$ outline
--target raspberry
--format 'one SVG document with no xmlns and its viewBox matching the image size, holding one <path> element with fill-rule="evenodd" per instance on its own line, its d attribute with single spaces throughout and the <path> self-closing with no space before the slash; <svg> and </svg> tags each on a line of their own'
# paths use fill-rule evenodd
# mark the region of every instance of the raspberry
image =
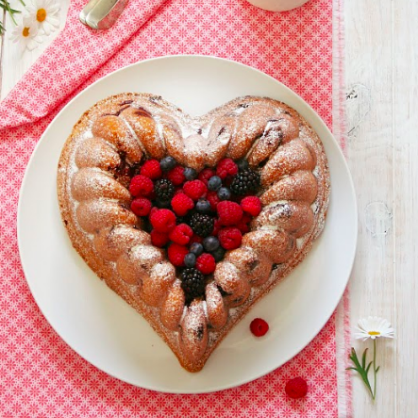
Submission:
<svg viewBox="0 0 418 418">
<path fill-rule="evenodd" d="M 137 175 L 133 177 L 129 186 L 129 190 L 131 194 L 135 197 L 139 196 L 146 197 L 150 195 L 153 191 L 154 186 L 152 180 L 149 178 L 143 175 Z"/>
<path fill-rule="evenodd" d="M 261 211 L 261 203 L 260 199 L 256 196 L 249 196 L 242 199 L 241 204 L 243 211 L 253 216 L 258 216 Z"/>
<path fill-rule="evenodd" d="M 131 209 L 134 214 L 138 216 L 147 216 L 150 212 L 152 206 L 151 201 L 145 198 L 137 198 L 132 201 L 131 205 Z"/>
<path fill-rule="evenodd" d="M 216 173 L 221 179 L 225 179 L 228 176 L 233 176 L 237 174 L 238 172 L 238 167 L 235 162 L 231 159 L 229 158 L 225 158 L 219 162 L 217 166 Z"/>
<path fill-rule="evenodd" d="M 170 232 L 169 236 L 170 240 L 176 243 L 181 245 L 185 245 L 189 243 L 191 238 L 193 235 L 193 231 L 189 225 L 183 223 L 178 225 Z"/>
<path fill-rule="evenodd" d="M 197 243 L 202 243 L 203 240 L 204 239 L 196 234 L 195 234 L 191 237 L 190 242 L 190 244 Z"/>
<path fill-rule="evenodd" d="M 195 201 L 202 197 L 206 194 L 207 190 L 207 188 L 205 184 L 200 180 L 191 180 L 193 181 L 188 181 L 184 184 L 183 189 L 185 194 Z"/>
<path fill-rule="evenodd" d="M 169 247 L 167 253 L 168 253 L 168 257 L 170 261 L 173 265 L 177 267 L 181 267 L 184 266 L 184 258 L 189 252 L 188 248 L 184 246 L 180 245 L 176 243 L 172 243 Z"/>
<path fill-rule="evenodd" d="M 233 227 L 228 227 L 220 230 L 218 234 L 218 238 L 222 247 L 227 250 L 231 250 L 240 247 L 242 240 L 242 235 L 241 231 L 237 228 Z"/>
<path fill-rule="evenodd" d="M 184 168 L 180 166 L 176 166 L 176 167 L 169 171 L 167 177 L 175 186 L 180 186 L 185 180 L 184 172 Z"/>
<path fill-rule="evenodd" d="M 199 173 L 198 178 L 200 180 L 207 186 L 208 184 L 208 180 L 215 175 L 215 173 L 212 169 L 206 168 Z"/>
<path fill-rule="evenodd" d="M 288 396 L 294 399 L 296 399 L 301 398 L 306 396 L 308 390 L 308 386 L 306 380 L 300 377 L 295 378 L 288 381 L 285 387 L 285 391 Z"/>
<path fill-rule="evenodd" d="M 217 205 L 220 201 L 216 191 L 210 191 L 209 193 L 208 191 L 206 198 L 209 202 L 213 211 L 216 211 Z"/>
<path fill-rule="evenodd" d="M 157 160 L 153 159 L 149 160 L 144 163 L 140 170 L 140 174 L 154 180 L 158 179 L 162 177 L 162 171 L 160 167 L 160 163 Z"/>
<path fill-rule="evenodd" d="M 217 236 L 221 227 L 221 225 L 220 220 L 216 218 L 214 222 L 214 225 L 212 233 L 213 236 Z"/>
<path fill-rule="evenodd" d="M 150 234 L 151 238 L 151 241 L 154 246 L 162 248 L 163 247 L 170 241 L 168 234 L 166 233 L 159 232 L 154 229 L 155 230 L 152 230 Z"/>
<path fill-rule="evenodd" d="M 153 212 L 150 216 L 150 220 L 151 224 L 156 231 L 166 233 L 170 232 L 174 228 L 176 224 L 176 216 L 171 210 L 167 209 L 160 209 Z"/>
<path fill-rule="evenodd" d="M 229 201 L 220 201 L 217 206 L 217 210 L 220 221 L 222 225 L 228 226 L 233 225 L 237 225 L 241 220 L 243 215 L 243 211 L 239 204 Z"/>
<path fill-rule="evenodd" d="M 253 334 L 257 337 L 259 337 L 263 336 L 268 332 L 269 328 L 269 327 L 268 323 L 264 320 L 260 318 L 256 318 L 251 322 L 250 327 L 250 329 Z"/>
<path fill-rule="evenodd" d="M 196 261 L 196 267 L 202 274 L 207 275 L 212 273 L 215 271 L 216 263 L 214 258 L 211 254 L 205 253 L 204 253 L 198 257 Z"/>
<path fill-rule="evenodd" d="M 179 216 L 185 216 L 188 212 L 190 210 L 194 208 L 194 203 L 192 199 L 184 194 L 185 193 L 179 193 L 175 195 L 171 201 L 171 205 L 175 213 Z"/>
<path fill-rule="evenodd" d="M 241 232 L 242 233 L 244 234 L 250 231 L 249 225 L 246 223 L 242 221 L 237 225 L 237 227 Z"/>
</svg>

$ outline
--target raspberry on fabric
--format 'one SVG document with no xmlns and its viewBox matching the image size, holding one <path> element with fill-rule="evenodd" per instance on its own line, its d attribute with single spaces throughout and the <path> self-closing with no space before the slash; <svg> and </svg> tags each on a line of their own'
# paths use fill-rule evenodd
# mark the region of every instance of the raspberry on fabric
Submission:
<svg viewBox="0 0 418 418">
<path fill-rule="evenodd" d="M 244 212 L 245 212 L 249 214 L 254 217 L 259 215 L 262 207 L 260 199 L 256 196 L 246 196 L 248 197 L 244 197 L 241 201 L 241 206 Z"/>
<path fill-rule="evenodd" d="M 169 236 L 167 233 L 159 232 L 154 229 L 155 230 L 152 230 L 150 234 L 151 237 L 151 241 L 154 246 L 162 248 L 163 247 L 170 241 Z"/>
<path fill-rule="evenodd" d="M 202 274 L 206 275 L 210 274 L 214 272 L 216 267 L 216 263 L 214 258 L 212 254 L 204 253 L 197 257 L 196 263 L 196 267 Z"/>
<path fill-rule="evenodd" d="M 168 180 L 170 180 L 174 186 L 180 186 L 185 180 L 184 172 L 184 168 L 180 166 L 176 166 L 176 167 L 169 171 L 167 175 Z"/>
<path fill-rule="evenodd" d="M 171 210 L 167 209 L 158 209 L 152 212 L 150 216 L 150 220 L 151 224 L 156 231 L 165 233 L 169 233 L 176 225 L 176 216 Z"/>
<path fill-rule="evenodd" d="M 255 318 L 250 324 L 250 329 L 253 334 L 257 337 L 259 337 L 263 336 L 268 332 L 269 328 L 269 327 L 268 323 L 264 320 L 260 318 Z"/>
<path fill-rule="evenodd" d="M 193 181 L 188 181 L 184 184 L 183 189 L 185 194 L 195 201 L 204 196 L 207 192 L 207 188 L 205 184 L 200 180 L 191 180 Z"/>
<path fill-rule="evenodd" d="M 184 223 L 178 225 L 170 232 L 169 236 L 170 240 L 181 245 L 185 245 L 189 243 L 192 236 L 193 236 L 193 232 L 192 228 L 188 225 Z"/>
<path fill-rule="evenodd" d="M 184 246 L 180 245 L 176 243 L 172 243 L 168 248 L 167 252 L 169 261 L 176 267 L 180 267 L 184 266 L 184 258 L 189 252 L 188 248 Z"/>
<path fill-rule="evenodd" d="M 232 159 L 228 158 L 223 158 L 218 164 L 216 169 L 216 173 L 222 180 L 226 178 L 228 176 L 235 176 L 238 172 L 238 167 L 237 165 Z"/>
<path fill-rule="evenodd" d="M 242 240 L 242 234 L 240 230 L 238 228 L 234 227 L 228 227 L 220 230 L 218 234 L 218 238 L 222 247 L 227 250 L 230 250 L 235 249 L 240 247 Z"/>
<path fill-rule="evenodd" d="M 147 160 L 143 165 L 140 170 L 140 174 L 145 176 L 153 180 L 156 180 L 162 177 L 162 170 L 161 170 L 159 161 L 158 161 L 154 159 L 150 159 L 152 160 Z"/>
<path fill-rule="evenodd" d="M 285 390 L 286 394 L 290 397 L 294 399 L 305 397 L 308 391 L 308 386 L 306 380 L 301 377 L 297 377 L 295 378 L 290 380 L 286 383 Z"/>
<path fill-rule="evenodd" d="M 190 210 L 194 208 L 194 203 L 192 199 L 185 194 L 183 193 L 178 193 L 172 198 L 171 203 L 173 210 L 178 216 L 185 216 Z"/>
<path fill-rule="evenodd" d="M 132 179 L 129 186 L 129 190 L 132 196 L 137 197 L 141 196 L 142 197 L 146 197 L 150 196 L 153 191 L 154 187 L 154 185 L 151 179 L 143 175 L 137 175 L 132 178 Z"/>
<path fill-rule="evenodd" d="M 199 172 L 198 179 L 201 180 L 207 187 L 209 179 L 215 175 L 215 173 L 212 169 L 208 168 L 204 168 L 200 173 Z"/>
<path fill-rule="evenodd" d="M 217 205 L 220 201 L 216 191 L 209 191 L 207 194 L 206 198 L 209 202 L 211 206 L 212 211 L 216 211 Z"/>
<path fill-rule="evenodd" d="M 151 201 L 145 198 L 135 198 L 131 203 L 131 209 L 134 214 L 138 216 L 147 216 L 150 212 L 152 205 Z"/>
<path fill-rule="evenodd" d="M 233 225 L 237 225 L 241 220 L 243 216 L 243 211 L 241 207 L 238 203 L 230 201 L 222 201 L 218 203 L 217 208 L 218 216 L 222 225 L 229 226 Z"/>
</svg>

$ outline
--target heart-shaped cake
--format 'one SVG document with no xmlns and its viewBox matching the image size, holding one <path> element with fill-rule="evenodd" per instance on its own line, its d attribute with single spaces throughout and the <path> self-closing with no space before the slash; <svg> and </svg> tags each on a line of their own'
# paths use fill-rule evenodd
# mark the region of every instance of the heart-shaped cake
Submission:
<svg viewBox="0 0 418 418">
<path fill-rule="evenodd" d="M 255 303 L 302 261 L 323 229 L 328 203 L 330 186 L 327 161 L 323 146 L 316 133 L 296 111 L 283 103 L 269 98 L 248 96 L 235 99 L 203 116 L 193 117 L 158 96 L 147 94 L 126 93 L 113 96 L 97 103 L 81 117 L 65 144 L 59 161 L 57 187 L 61 214 L 74 247 L 94 272 L 112 289 L 143 315 L 169 346 L 185 369 L 192 372 L 200 371 L 210 355 L 231 329 Z"/>
</svg>

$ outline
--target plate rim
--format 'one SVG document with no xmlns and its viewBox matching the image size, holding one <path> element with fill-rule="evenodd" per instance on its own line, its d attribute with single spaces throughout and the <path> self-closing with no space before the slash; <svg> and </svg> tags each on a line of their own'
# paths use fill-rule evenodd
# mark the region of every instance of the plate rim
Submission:
<svg viewBox="0 0 418 418">
<path fill-rule="evenodd" d="M 73 97 L 55 116 L 50 122 L 35 146 L 26 167 L 19 191 L 17 211 L 17 240 L 19 255 L 26 282 L 39 310 L 58 336 L 75 352 L 86 361 L 103 372 L 119 380 L 134 386 L 163 393 L 184 394 L 197 394 L 210 393 L 237 387 L 260 378 L 272 372 L 285 364 L 307 347 L 327 323 L 338 306 L 347 287 L 353 269 L 358 243 L 358 206 L 354 184 L 348 164 L 340 145 L 324 121 L 312 107 L 299 95 L 280 81 L 256 68 L 233 60 L 219 57 L 197 54 L 180 54 L 178 55 L 169 55 L 151 58 L 135 62 L 117 69 L 102 77 L 92 83 Z M 199 59 L 221 61 L 231 65 L 241 66 L 273 81 L 289 94 L 296 97 L 309 111 L 322 127 L 332 142 L 340 160 L 342 161 L 345 174 L 350 186 L 349 191 L 353 205 L 354 225 L 353 247 L 351 253 L 347 256 L 349 268 L 348 273 L 338 297 L 331 306 L 333 306 L 329 314 L 327 313 L 325 322 L 311 333 L 306 343 L 296 349 L 293 354 L 279 364 L 248 379 L 243 379 L 234 383 L 211 387 L 206 390 L 199 389 L 195 390 L 169 389 L 163 389 L 154 384 L 143 385 L 115 375 L 97 364 L 93 359 L 88 359 L 70 344 L 67 340 L 57 329 L 51 320 L 45 313 L 38 301 L 37 293 L 27 276 L 25 263 L 22 254 L 22 220 L 23 214 L 22 201 L 28 177 L 42 143 L 54 123 L 68 107 L 82 95 L 88 94 L 89 90 L 93 88 L 115 74 L 133 67 L 155 61 L 175 59 Z M 323 140 L 320 135 L 321 143 Z"/>
</svg>

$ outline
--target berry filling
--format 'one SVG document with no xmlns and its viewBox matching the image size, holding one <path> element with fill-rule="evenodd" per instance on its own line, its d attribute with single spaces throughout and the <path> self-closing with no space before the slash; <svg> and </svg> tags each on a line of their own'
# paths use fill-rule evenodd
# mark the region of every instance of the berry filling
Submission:
<svg viewBox="0 0 418 418">
<path fill-rule="evenodd" d="M 178 270 L 188 305 L 196 298 L 204 298 L 206 285 L 212 278 L 217 263 L 223 260 L 226 252 L 240 247 L 243 235 L 250 230 L 250 222 L 261 212 L 261 202 L 256 194 L 261 185 L 258 173 L 249 168 L 248 162 L 244 159 L 236 162 L 229 158 L 223 158 L 215 168 L 206 168 L 199 172 L 189 167 L 181 167 L 173 157 L 165 157 L 160 161 L 153 159 L 148 160 L 136 169 L 130 180 L 129 189 L 132 196 L 131 209 L 134 214 L 144 220 L 144 229 L 150 233 L 152 245 L 166 250 L 168 259 Z"/>
</svg>

